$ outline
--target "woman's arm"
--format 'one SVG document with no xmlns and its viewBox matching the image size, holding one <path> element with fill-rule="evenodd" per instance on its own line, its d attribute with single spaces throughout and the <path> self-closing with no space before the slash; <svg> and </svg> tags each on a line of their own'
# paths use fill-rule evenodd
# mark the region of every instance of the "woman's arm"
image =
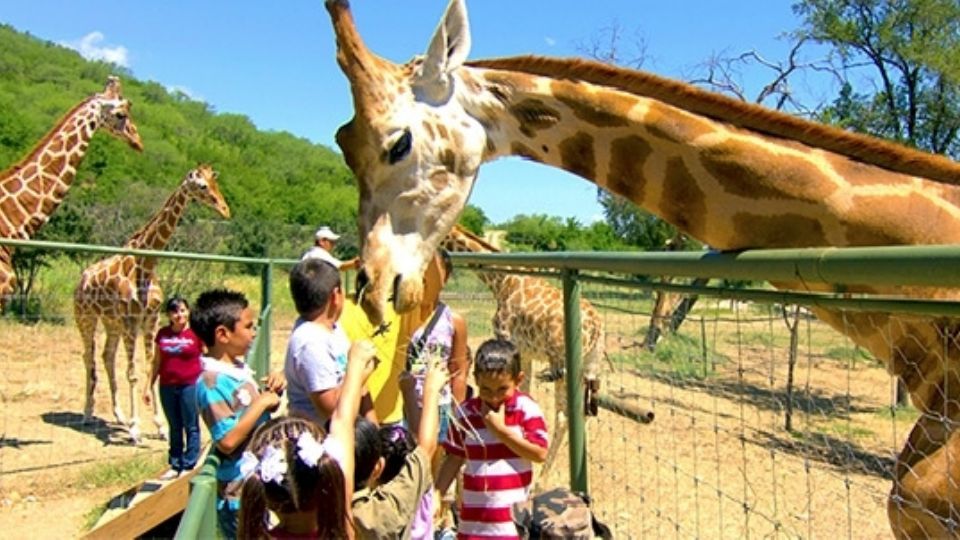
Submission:
<svg viewBox="0 0 960 540">
<path fill-rule="evenodd" d="M 161 361 L 161 353 L 158 345 L 155 341 L 154 346 L 154 355 L 151 364 L 150 374 L 144 387 L 143 398 L 146 404 L 151 405 L 153 394 L 152 390 L 158 378 Z"/>
</svg>

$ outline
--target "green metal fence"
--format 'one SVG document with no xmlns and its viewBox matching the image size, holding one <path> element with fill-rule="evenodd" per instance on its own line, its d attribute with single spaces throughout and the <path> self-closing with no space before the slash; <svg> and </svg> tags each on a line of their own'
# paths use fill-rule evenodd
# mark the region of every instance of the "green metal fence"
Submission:
<svg viewBox="0 0 960 540">
<path fill-rule="evenodd" d="M 826 308 L 852 313 L 866 311 L 889 312 L 956 317 L 960 314 L 960 303 L 918 298 L 876 297 L 848 292 L 858 285 L 891 286 L 960 287 L 960 275 L 955 270 L 960 262 L 960 246 L 919 246 L 915 247 L 773 250 L 736 253 L 711 253 L 705 252 L 613 254 L 605 253 L 453 254 L 457 268 L 475 268 L 537 275 L 560 280 L 564 294 L 567 386 L 567 413 L 569 420 L 568 481 L 575 490 L 590 491 L 589 466 L 583 393 L 580 384 L 579 310 L 581 290 L 584 285 L 646 291 L 666 291 L 680 294 L 742 299 L 760 302 Z M 118 253 L 201 261 L 215 261 L 262 266 L 262 281 L 260 327 L 269 329 L 274 308 L 272 286 L 274 268 L 292 265 L 292 260 L 212 256 L 186 253 L 148 252 L 47 242 L 0 240 L 0 244 L 58 250 L 72 250 L 114 254 Z M 209 461 L 193 483 L 193 493 L 177 536 L 183 538 L 202 537 L 215 520 L 215 463 Z M 738 290 L 717 286 L 697 286 L 662 283 L 648 277 L 677 276 L 796 283 L 802 286 L 828 284 L 834 293 L 784 291 L 761 288 Z M 269 363 L 269 332 L 259 332 L 251 360 L 258 373 L 264 374 Z M 598 405 L 612 410 L 623 406 L 601 394 Z"/>
</svg>

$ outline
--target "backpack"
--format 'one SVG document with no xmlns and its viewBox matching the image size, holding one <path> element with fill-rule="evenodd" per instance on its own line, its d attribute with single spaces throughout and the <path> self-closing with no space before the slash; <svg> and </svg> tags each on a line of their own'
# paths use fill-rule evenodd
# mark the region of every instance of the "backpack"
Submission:
<svg viewBox="0 0 960 540">
<path fill-rule="evenodd" d="M 540 494 L 524 502 L 514 504 L 512 510 L 513 521 L 517 527 L 520 538 L 525 540 L 548 539 L 578 539 L 591 540 L 598 537 L 608 540 L 612 539 L 611 531 L 607 526 L 597 520 L 590 509 L 590 499 L 588 495 L 560 487 Z"/>
</svg>

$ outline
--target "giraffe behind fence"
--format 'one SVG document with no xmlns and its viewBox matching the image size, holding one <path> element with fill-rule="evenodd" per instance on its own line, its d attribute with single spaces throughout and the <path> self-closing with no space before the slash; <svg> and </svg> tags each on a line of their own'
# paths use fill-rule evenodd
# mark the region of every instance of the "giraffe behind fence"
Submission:
<svg viewBox="0 0 960 540">
<path fill-rule="evenodd" d="M 548 363 L 545 379 L 554 382 L 554 396 L 555 410 L 552 443 L 542 471 L 542 476 L 547 476 L 565 439 L 567 424 L 565 416 L 567 405 L 566 387 L 563 380 L 566 357 L 565 350 L 563 292 L 545 279 L 536 276 L 509 274 L 500 272 L 477 270 L 477 276 L 493 293 L 498 305 L 492 320 L 495 337 L 511 340 L 521 351 L 522 367 L 528 378 L 532 375 L 533 358 L 545 359 Z M 581 298 L 581 346 L 585 380 L 597 380 L 600 360 L 605 356 L 604 329 L 601 315 L 589 301 Z M 496 253 L 499 249 L 456 224 L 440 245 L 451 252 Z"/>
<path fill-rule="evenodd" d="M 0 174 L 0 237 L 7 238 L 30 239 L 49 219 L 62 202 L 73 182 L 78 167 L 85 155 L 94 133 L 101 128 L 141 152 L 143 148 L 137 127 L 130 118 L 131 103 L 122 96 L 120 80 L 115 77 L 109 77 L 103 92 L 95 94 L 79 103 L 60 120 L 33 148 L 23 159 Z M 11 258 L 11 249 L 0 245 L 0 309 L 5 305 L 16 284 Z"/>
<path fill-rule="evenodd" d="M 163 298 L 163 291 L 157 282 L 155 258 L 129 255 L 115 255 L 96 262 L 85 269 L 74 293 L 74 307 L 75 321 L 83 343 L 83 357 L 86 380 L 84 420 L 89 421 L 93 414 L 97 375 L 95 359 L 97 325 L 102 321 L 106 334 L 103 350 L 103 361 L 108 378 L 114 415 L 117 422 L 127 427 L 131 440 L 136 443 L 140 438 L 138 403 L 141 395 L 138 391 L 139 371 L 135 362 L 136 336 L 142 332 L 146 362 L 153 361 L 153 342 Z M 220 191 L 217 173 L 208 165 L 202 164 L 187 173 L 179 186 L 150 220 L 127 240 L 124 248 L 160 251 L 166 247 L 189 203 L 194 200 L 213 209 L 226 220 L 230 217 L 230 210 Z M 115 357 L 120 340 L 126 352 L 131 416 L 128 422 L 121 409 L 118 399 Z M 154 394 L 154 422 L 161 437 L 165 434 L 160 417 L 158 402 Z"/>
</svg>

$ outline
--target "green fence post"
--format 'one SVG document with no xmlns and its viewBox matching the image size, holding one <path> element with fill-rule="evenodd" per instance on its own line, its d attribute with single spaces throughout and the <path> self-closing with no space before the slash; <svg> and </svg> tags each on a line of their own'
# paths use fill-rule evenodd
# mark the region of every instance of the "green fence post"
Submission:
<svg viewBox="0 0 960 540">
<path fill-rule="evenodd" d="M 216 507 L 217 488 L 216 477 L 216 470 L 219 464 L 219 458 L 210 454 L 204 463 L 200 471 L 191 481 L 191 489 L 189 499 L 174 537 L 177 540 L 214 539 L 219 537 Z"/>
<path fill-rule="evenodd" d="M 588 474 L 586 460 L 586 449 L 584 399 L 582 388 L 580 287 L 577 270 L 563 270 L 564 314 L 565 327 L 564 334 L 566 357 L 566 368 L 567 414 L 569 429 L 570 486 L 572 490 L 588 493 Z"/>
<path fill-rule="evenodd" d="M 272 327 L 272 298 L 273 262 L 269 261 L 263 266 L 261 278 L 261 314 L 259 323 L 260 327 L 258 332 L 259 348 L 260 353 L 256 359 L 257 365 L 254 366 L 258 376 L 262 377 L 268 375 L 270 368 L 270 354 L 271 350 L 270 335 L 270 331 Z"/>
</svg>

